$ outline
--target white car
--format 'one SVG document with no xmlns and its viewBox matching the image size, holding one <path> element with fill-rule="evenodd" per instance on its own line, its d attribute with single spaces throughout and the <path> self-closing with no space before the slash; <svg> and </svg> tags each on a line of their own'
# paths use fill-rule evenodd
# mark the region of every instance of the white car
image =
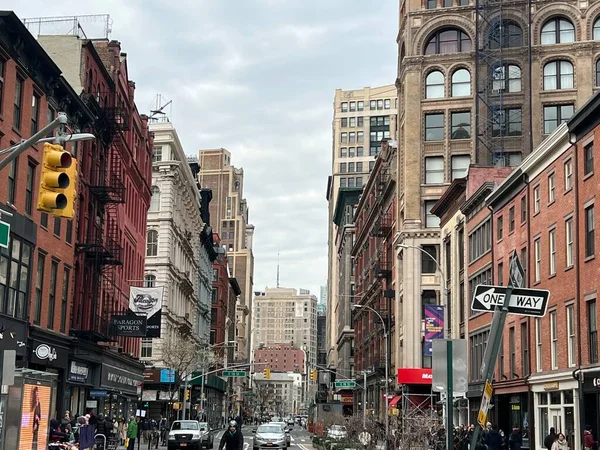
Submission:
<svg viewBox="0 0 600 450">
<path fill-rule="evenodd" d="M 327 436 L 328 438 L 335 439 L 343 439 L 347 438 L 347 430 L 345 426 L 337 425 L 333 425 L 328 429 Z"/>
<path fill-rule="evenodd" d="M 202 449 L 205 431 L 201 430 L 199 422 L 192 420 L 178 420 L 173 422 L 168 437 L 168 450 L 173 450 L 183 448 L 187 449 L 200 450 Z"/>
<path fill-rule="evenodd" d="M 281 421 L 277 421 L 279 422 L 271 422 L 268 424 L 275 424 L 280 426 L 282 430 L 285 434 L 286 439 L 286 443 L 288 447 L 291 445 L 291 437 L 289 433 L 289 430 L 286 423 Z"/>
<path fill-rule="evenodd" d="M 286 449 L 288 447 L 287 443 L 286 434 L 278 424 L 271 424 L 260 425 L 256 430 L 253 440 L 253 450 L 258 450 L 262 448 Z"/>
</svg>

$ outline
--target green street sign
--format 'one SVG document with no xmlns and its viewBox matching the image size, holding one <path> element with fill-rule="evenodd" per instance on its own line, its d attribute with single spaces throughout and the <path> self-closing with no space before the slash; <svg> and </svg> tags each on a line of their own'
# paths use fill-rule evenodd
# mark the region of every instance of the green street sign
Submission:
<svg viewBox="0 0 600 450">
<path fill-rule="evenodd" d="M 335 383 L 335 387 L 338 388 L 355 388 L 356 386 L 356 382 L 354 381 L 336 381 Z"/>
<path fill-rule="evenodd" d="M 246 376 L 246 372 L 244 371 L 223 371 L 222 374 L 223 377 L 244 377 Z"/>
<path fill-rule="evenodd" d="M 6 223 L 7 222 L 0 221 L 0 247 L 8 248 L 9 244 L 10 234 L 10 224 Z"/>
</svg>

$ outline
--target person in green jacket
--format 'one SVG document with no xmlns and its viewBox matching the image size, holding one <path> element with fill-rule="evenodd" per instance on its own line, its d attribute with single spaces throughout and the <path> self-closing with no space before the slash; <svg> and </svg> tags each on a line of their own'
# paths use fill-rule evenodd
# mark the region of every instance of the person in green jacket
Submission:
<svg viewBox="0 0 600 450">
<path fill-rule="evenodd" d="M 127 430 L 127 434 L 126 435 L 129 440 L 127 450 L 134 450 L 135 444 L 135 439 L 137 438 L 138 434 L 138 424 L 136 418 L 132 417 L 130 417 L 130 419 Z"/>
</svg>

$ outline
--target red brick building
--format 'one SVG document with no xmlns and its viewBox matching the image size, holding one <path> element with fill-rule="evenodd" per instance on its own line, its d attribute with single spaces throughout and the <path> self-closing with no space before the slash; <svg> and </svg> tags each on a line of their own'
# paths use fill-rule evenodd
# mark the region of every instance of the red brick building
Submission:
<svg viewBox="0 0 600 450">
<path fill-rule="evenodd" d="M 213 276 L 211 306 L 211 317 L 210 344 L 212 345 L 226 341 L 226 321 L 228 309 L 229 293 L 229 277 L 227 267 L 227 259 L 224 253 L 213 262 Z M 218 233 L 213 233 L 213 239 L 216 247 L 222 249 L 220 238 Z M 234 308 L 232 327 L 235 322 L 235 303 Z"/>
<path fill-rule="evenodd" d="M 291 372 L 304 373 L 304 351 L 296 348 L 289 344 L 283 343 L 261 348 L 254 351 L 254 359 L 255 363 L 259 364 L 260 368 L 270 368 L 272 372 Z"/>
<path fill-rule="evenodd" d="M 29 148 L 0 172 L 3 182 L 0 186 L 0 208 L 13 216 L 2 215 L 2 220 L 11 224 L 9 248 L 0 250 L 0 327 L 4 332 L 13 331 L 17 341 L 27 344 L 17 346 L 17 365 L 42 372 L 51 372 L 58 375 L 54 398 L 57 412 L 63 410 L 63 398 L 69 395 L 67 387 L 69 352 L 73 340 L 69 335 L 71 322 L 72 296 L 74 281 L 74 249 L 76 242 L 74 221 L 55 218 L 36 210 L 42 157 L 42 143 Z M 61 70 L 12 12 L 0 12 L 0 28 L 11 31 L 0 34 L 0 148 L 4 149 L 33 135 L 53 119 L 60 110 L 68 115 L 70 129 L 84 129 L 92 119 L 92 114 L 61 74 Z M 70 147 L 76 157 L 76 148 Z"/>
</svg>

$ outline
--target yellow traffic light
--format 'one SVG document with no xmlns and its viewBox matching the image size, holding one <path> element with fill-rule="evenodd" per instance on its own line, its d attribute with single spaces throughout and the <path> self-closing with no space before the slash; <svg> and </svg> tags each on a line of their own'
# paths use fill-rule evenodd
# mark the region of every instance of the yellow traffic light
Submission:
<svg viewBox="0 0 600 450">
<path fill-rule="evenodd" d="M 43 151 L 42 168 L 39 187 L 38 198 L 38 210 L 47 212 L 57 217 L 73 218 L 74 214 L 74 205 L 76 194 L 77 172 L 76 160 L 72 158 L 71 154 L 59 145 L 45 143 Z"/>
<path fill-rule="evenodd" d="M 311 372 L 311 380 L 313 381 L 317 381 L 317 370 L 315 369 L 314 368 Z"/>
<path fill-rule="evenodd" d="M 186 401 L 190 400 L 190 394 L 191 390 L 189 389 L 190 388 L 186 389 L 186 395 L 185 397 Z"/>
<path fill-rule="evenodd" d="M 270 368 L 265 368 L 263 372 L 265 380 L 266 379 L 270 379 L 271 377 L 271 372 Z"/>
</svg>

